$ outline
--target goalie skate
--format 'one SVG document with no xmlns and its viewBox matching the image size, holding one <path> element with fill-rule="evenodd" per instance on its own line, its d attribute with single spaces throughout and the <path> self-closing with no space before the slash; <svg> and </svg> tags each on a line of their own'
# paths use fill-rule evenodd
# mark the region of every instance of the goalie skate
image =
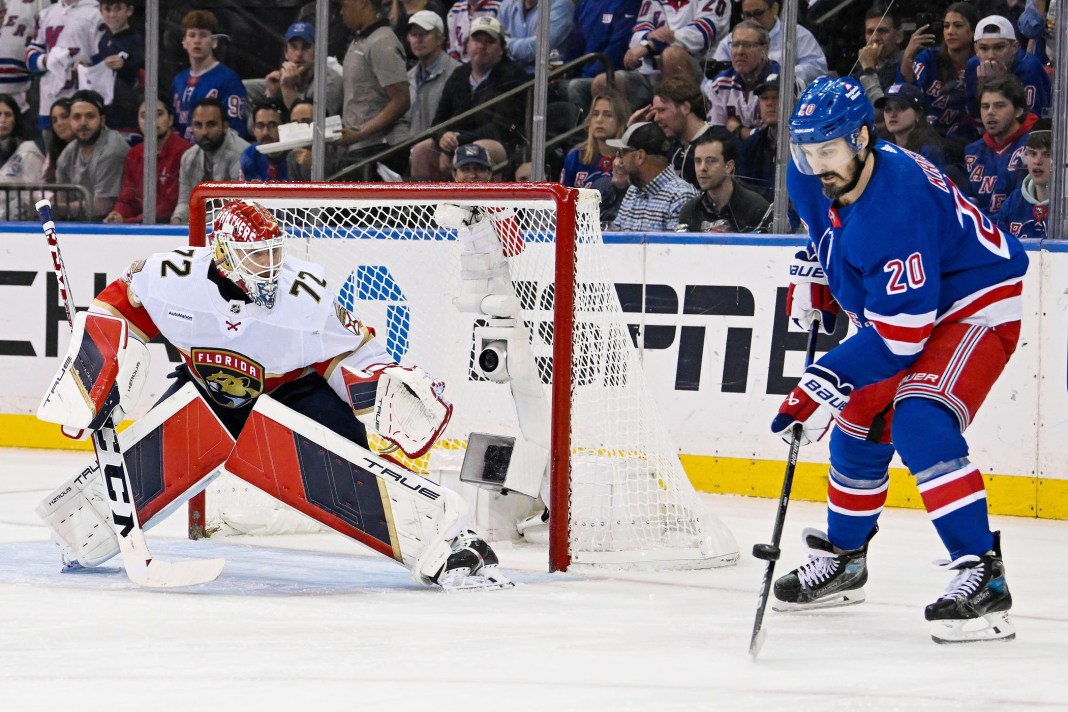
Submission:
<svg viewBox="0 0 1068 712">
<path fill-rule="evenodd" d="M 441 570 L 433 579 L 443 590 L 453 590 L 497 589 L 511 587 L 515 585 L 498 570 L 498 558 L 487 543 L 471 530 L 464 530 L 451 543 L 452 551 Z"/>
<path fill-rule="evenodd" d="M 968 555 L 952 561 L 935 562 L 939 568 L 957 571 L 945 594 L 925 609 L 925 617 L 930 622 L 932 639 L 939 644 L 999 640 L 1009 641 L 1015 638 L 1015 629 L 1007 616 L 1013 602 L 1005 578 L 1005 569 L 1000 552 L 1000 532 L 994 532 L 994 550 L 980 556 Z"/>
<path fill-rule="evenodd" d="M 809 554 L 809 561 L 777 580 L 774 585 L 775 601 L 771 604 L 774 610 L 782 612 L 838 607 L 857 604 L 865 600 L 863 587 L 867 579 L 866 557 L 867 543 L 855 550 L 836 552 L 824 532 L 807 527 L 802 536 Z M 868 539 L 875 535 L 876 527 Z"/>
</svg>

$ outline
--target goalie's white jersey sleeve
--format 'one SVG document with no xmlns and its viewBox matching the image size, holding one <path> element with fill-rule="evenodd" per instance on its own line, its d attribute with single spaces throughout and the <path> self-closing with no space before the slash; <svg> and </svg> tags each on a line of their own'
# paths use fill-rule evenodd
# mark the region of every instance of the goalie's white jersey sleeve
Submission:
<svg viewBox="0 0 1068 712">
<path fill-rule="evenodd" d="M 314 370 L 327 379 L 342 364 L 361 370 L 372 364 L 391 364 L 393 360 L 355 313 L 340 306 L 328 284 L 323 267 L 287 256 L 278 284 L 278 299 L 271 310 L 240 299 L 227 299 L 220 290 L 211 247 L 156 254 L 133 265 L 97 297 L 92 308 L 123 316 L 146 342 L 159 333 L 179 351 L 192 374 L 220 406 L 242 407 L 261 394 Z M 347 394 L 335 388 L 344 400 Z"/>
</svg>

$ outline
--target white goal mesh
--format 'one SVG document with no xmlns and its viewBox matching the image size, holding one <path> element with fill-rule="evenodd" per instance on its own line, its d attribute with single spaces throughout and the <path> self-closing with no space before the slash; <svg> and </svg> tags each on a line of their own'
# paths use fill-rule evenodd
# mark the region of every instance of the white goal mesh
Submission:
<svg viewBox="0 0 1068 712">
<path fill-rule="evenodd" d="M 455 231 L 437 226 L 434 210 L 442 202 L 513 211 L 514 219 L 502 233 L 510 274 L 541 381 L 552 407 L 553 450 L 558 456 L 553 476 L 552 539 L 554 569 L 574 564 L 644 565 L 690 567 L 717 566 L 737 560 L 737 546 L 729 531 L 702 507 L 656 412 L 614 286 L 605 273 L 596 192 L 532 186 L 332 186 L 308 187 L 217 184 L 198 188 L 191 215 L 208 227 L 227 199 L 252 198 L 273 212 L 288 232 L 290 254 L 324 265 L 341 304 L 359 314 L 399 363 L 420 366 L 446 383 L 445 396 L 455 404 L 453 419 L 432 452 L 409 465 L 423 473 L 458 464 L 470 433 L 518 434 L 516 411 L 507 385 L 486 380 L 475 369 L 474 329 L 487 318 L 457 310 L 452 301 L 460 286 L 460 250 Z M 572 332 L 571 349 L 562 349 L 554 334 Z M 557 274 L 558 249 L 565 267 L 574 265 L 574 274 Z M 568 357 L 570 369 L 553 360 L 562 353 Z M 209 519 L 208 528 L 230 525 Z M 241 489 L 224 481 L 221 490 Z M 226 508 L 240 509 L 230 496 Z M 239 512 L 238 519 L 260 516 Z"/>
</svg>

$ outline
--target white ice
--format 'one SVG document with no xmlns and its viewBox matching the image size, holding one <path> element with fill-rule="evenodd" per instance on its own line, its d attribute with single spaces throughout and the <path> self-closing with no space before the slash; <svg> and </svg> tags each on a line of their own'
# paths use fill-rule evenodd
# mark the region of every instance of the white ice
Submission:
<svg viewBox="0 0 1068 712">
<path fill-rule="evenodd" d="M 757 594 L 765 564 L 748 556 L 753 544 L 769 540 L 776 503 L 770 500 L 704 495 L 705 503 L 733 528 L 744 554 L 737 567 L 700 572 L 602 575 L 545 573 L 546 549 L 532 545 L 498 546 L 503 566 L 518 584 L 513 590 L 448 594 L 416 586 L 402 568 L 332 534 L 194 541 L 184 539 L 184 512 L 149 532 L 149 544 L 159 558 L 226 557 L 228 565 L 217 582 L 182 591 L 148 591 L 129 583 L 116 560 L 95 573 L 59 574 L 57 553 L 33 510 L 36 503 L 87 459 L 86 455 L 0 449 L 0 710 L 358 710 L 474 710 L 480 712 L 599 710 L 1068 710 L 1067 523 L 1006 517 L 993 520 L 1002 533 L 1018 639 L 1011 642 L 940 646 L 930 642 L 922 608 L 941 593 L 949 579 L 928 563 L 946 555 L 922 511 L 887 510 L 871 549 L 866 602 L 858 606 L 808 614 L 766 614 L 767 642 L 756 663 L 747 654 Z M 823 506 L 794 502 L 789 509 L 780 574 L 802 559 L 799 532 L 805 526 L 823 524 Z"/>
</svg>

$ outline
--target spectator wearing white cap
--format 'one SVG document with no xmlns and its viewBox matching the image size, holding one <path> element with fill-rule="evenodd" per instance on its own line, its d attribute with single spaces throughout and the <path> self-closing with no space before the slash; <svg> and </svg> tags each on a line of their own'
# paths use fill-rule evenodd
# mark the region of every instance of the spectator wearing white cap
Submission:
<svg viewBox="0 0 1068 712">
<path fill-rule="evenodd" d="M 443 0 L 392 0 L 388 13 L 390 25 L 398 38 L 408 51 L 407 57 L 409 68 L 418 60 L 407 46 L 406 36 L 413 16 L 419 12 L 428 11 L 437 15 L 441 21 L 442 31 L 447 46 L 448 38 L 444 31 L 447 15 L 447 7 Z"/>
<path fill-rule="evenodd" d="M 453 182 L 483 182 L 490 181 L 493 176 L 492 167 L 489 155 L 485 148 L 477 144 L 467 144 L 458 147 L 454 154 L 453 163 Z"/>
<path fill-rule="evenodd" d="M 418 61 L 408 72 L 411 107 L 408 114 L 409 130 L 413 136 L 431 127 L 446 81 L 460 64 L 445 52 L 446 38 L 444 34 L 444 24 L 439 16 L 431 11 L 423 10 L 415 13 L 409 18 L 406 39 L 411 53 Z"/>
<path fill-rule="evenodd" d="M 965 67 L 965 84 L 967 108 L 973 118 L 979 119 L 979 98 L 980 84 L 998 76 L 1011 73 L 1016 76 L 1024 87 L 1028 101 L 1028 110 L 1040 117 L 1048 116 L 1052 100 L 1052 86 L 1050 76 L 1037 58 L 1020 48 L 1014 27 L 1007 17 L 992 15 L 981 19 L 975 28 L 974 43 L 976 55 L 969 60 Z"/>
<path fill-rule="evenodd" d="M 562 58 L 566 52 L 568 40 L 572 29 L 574 8 L 573 0 L 551 0 L 540 3 L 536 0 L 502 0 L 497 17 L 507 34 L 507 47 L 509 56 L 528 74 L 534 74 L 537 46 L 537 34 L 539 19 L 539 5 L 548 5 L 550 9 L 550 23 L 549 40 L 550 48 L 558 51 Z"/>
<path fill-rule="evenodd" d="M 639 122 L 631 125 L 620 139 L 610 139 L 606 143 L 615 150 L 631 182 L 612 227 L 621 231 L 654 232 L 674 231 L 678 225 L 682 206 L 699 193 L 695 187 L 676 175 L 670 164 L 671 142 L 657 124 L 652 122 Z"/>
<path fill-rule="evenodd" d="M 482 105 L 489 100 L 502 94 L 527 80 L 527 75 L 507 57 L 504 43 L 506 35 L 496 18 L 482 16 L 473 21 L 467 44 L 470 60 L 456 69 L 447 80 L 432 123 L 437 125 L 472 109 L 478 109 L 475 113 L 438 131 L 435 137 L 416 144 L 411 153 L 411 175 L 417 179 L 441 179 L 448 176 L 453 153 L 459 145 L 477 142 L 486 147 L 494 164 L 505 162 L 510 152 L 515 149 L 521 137 L 526 115 L 526 103 L 521 95 L 486 107 Z"/>
</svg>

